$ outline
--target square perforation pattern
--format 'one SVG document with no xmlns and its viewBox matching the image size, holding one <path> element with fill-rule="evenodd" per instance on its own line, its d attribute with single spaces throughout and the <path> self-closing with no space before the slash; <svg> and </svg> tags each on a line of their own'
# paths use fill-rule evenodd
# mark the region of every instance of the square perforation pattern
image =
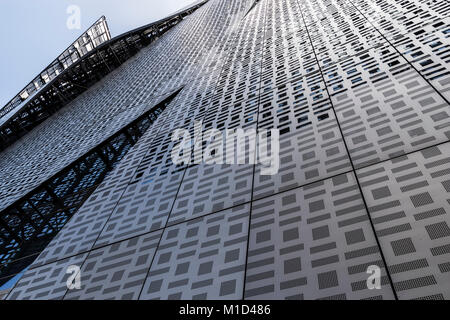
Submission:
<svg viewBox="0 0 450 320">
<path fill-rule="evenodd" d="M 174 89 L 183 87 L 182 91 L 42 253 L 8 297 L 14 299 L 39 298 L 132 299 L 394 299 L 394 290 L 399 299 L 450 299 L 448 275 L 450 271 L 450 196 L 450 177 L 449 66 L 450 6 L 447 1 L 409 0 L 292 0 L 230 1 L 212 0 L 79 98 L 55 116 L 1 156 L 0 165 L 8 175 L 0 190 L 0 203 L 6 204 L 52 173 L 41 165 L 51 163 L 55 171 L 109 133 L 116 132 Z M 173 129 L 186 128 L 193 137 L 195 121 L 202 121 L 203 129 L 280 129 L 280 166 L 277 174 L 263 177 L 260 164 L 230 165 L 185 164 L 174 166 L 170 154 L 176 142 L 170 140 Z M 80 264 L 84 288 L 66 292 L 62 273 L 69 263 Z M 366 269 L 377 264 L 382 270 L 382 290 L 368 290 Z M 58 136 L 56 141 L 47 141 L 44 136 Z M 17 162 L 26 157 L 27 163 Z"/>
</svg>

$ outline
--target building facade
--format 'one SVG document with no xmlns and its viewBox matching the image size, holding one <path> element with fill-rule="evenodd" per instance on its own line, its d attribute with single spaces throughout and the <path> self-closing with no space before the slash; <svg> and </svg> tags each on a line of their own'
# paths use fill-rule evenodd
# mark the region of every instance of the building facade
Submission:
<svg viewBox="0 0 450 320">
<path fill-rule="evenodd" d="M 56 203 L 51 218 L 31 221 L 17 239 L 40 223 L 52 235 L 43 251 L 27 249 L 31 256 L 25 272 L 5 298 L 11 299 L 450 299 L 450 4 L 444 0 L 208 0 L 174 26 L 84 91 L 0 153 L 0 209 L 10 214 L 3 216 L 2 234 L 12 235 L 11 210 L 22 216 L 36 203 Z M 263 175 L 260 164 L 173 164 L 172 151 L 178 142 L 172 140 L 173 131 L 182 127 L 193 135 L 200 120 L 204 129 L 279 130 L 279 170 L 275 175 Z M 380 288 L 367 287 L 373 266 L 380 269 Z M 76 181 L 70 192 L 70 201 L 83 200 L 67 206 L 68 196 L 59 196 L 68 181 Z M 79 274 L 80 288 L 68 288 L 67 281 Z M 192 145 L 207 149 L 208 141 L 192 141 Z M 115 160 L 108 164 L 108 150 L 117 150 Z M 81 197 L 79 189 L 86 183 L 89 193 Z M 129 146 L 119 139 L 132 134 Z M 80 172 L 59 174 L 80 166 Z M 250 150 L 246 157 L 256 158 L 256 150 Z M 5 265 L 16 259 L 4 256 Z M 21 247 L 19 238 L 10 246 Z M 92 169 L 92 175 L 77 176 Z M 83 164 L 73 162 L 85 156 Z"/>
</svg>

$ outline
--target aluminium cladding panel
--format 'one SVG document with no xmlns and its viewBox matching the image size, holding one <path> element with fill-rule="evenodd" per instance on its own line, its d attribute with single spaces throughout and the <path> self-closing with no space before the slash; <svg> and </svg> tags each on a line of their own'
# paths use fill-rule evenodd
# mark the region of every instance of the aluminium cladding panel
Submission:
<svg viewBox="0 0 450 320">
<path fill-rule="evenodd" d="M 113 299 L 132 300 L 137 299 L 147 275 L 152 260 L 161 237 L 162 231 L 158 231 L 117 243 L 91 251 L 81 267 L 80 272 L 81 289 L 77 290 L 69 290 L 63 299 L 80 299 L 84 300 L 93 299 L 109 300 Z"/>
<path fill-rule="evenodd" d="M 449 101 L 450 95 L 449 49 L 448 44 L 450 33 L 450 4 L 445 0 L 430 1 L 420 0 L 402 2 L 398 1 L 375 1 L 353 0 L 338 1 L 334 0 L 329 2 L 334 4 L 338 11 L 354 12 L 360 15 L 370 23 L 385 40 L 390 42 L 438 91 Z"/>
<path fill-rule="evenodd" d="M 449 44 L 450 38 L 450 16 L 442 20 L 439 20 L 433 24 L 425 25 L 421 31 L 414 33 L 410 33 L 397 37 L 392 43 L 400 52 L 420 73 L 427 80 L 450 102 L 450 48 Z"/>
<path fill-rule="evenodd" d="M 331 104 L 324 86 L 320 73 L 312 72 L 305 76 L 294 78 L 274 88 L 269 86 L 265 87 L 261 94 L 260 101 L 258 126 L 260 130 L 276 129 L 280 130 L 280 147 L 279 158 L 280 166 L 277 174 L 270 176 L 261 174 L 261 164 L 257 165 L 255 177 L 254 197 L 255 199 L 326 178 L 352 169 L 338 125 L 331 108 Z"/>
<path fill-rule="evenodd" d="M 351 12 L 342 11 L 338 9 L 332 4 L 314 3 L 307 1 L 298 1 L 301 11 L 300 19 L 304 18 L 306 27 L 311 38 L 311 43 L 321 67 L 323 67 L 333 61 L 338 61 L 343 58 L 355 55 L 359 52 L 378 46 L 386 41 L 369 22 L 356 13 L 354 8 Z M 318 19 L 319 15 L 315 12 L 316 7 L 324 7 L 323 10 L 327 11 L 326 16 Z"/>
<path fill-rule="evenodd" d="M 271 1 L 267 3 L 266 22 L 266 30 L 264 46 L 263 74 L 262 81 L 267 85 L 266 81 L 282 81 L 297 76 L 305 74 L 313 69 L 311 65 L 312 58 L 309 56 L 312 52 L 312 48 L 308 45 L 309 41 L 307 34 L 303 31 L 304 27 L 297 4 L 295 0 L 281 2 Z"/>
<path fill-rule="evenodd" d="M 253 202 L 252 207 L 245 295 L 245 299 L 392 299 L 393 295 L 385 269 L 354 174 L 350 173 L 337 176 Z M 368 290 L 366 269 L 373 264 L 382 269 L 381 290 Z"/>
<path fill-rule="evenodd" d="M 250 205 L 246 204 L 168 227 L 165 230 L 139 299 L 242 299 L 248 235 L 249 211 Z"/>
<path fill-rule="evenodd" d="M 201 165 L 190 167 L 187 171 L 182 183 L 169 219 L 168 224 L 170 225 L 178 223 L 182 221 L 188 220 L 244 203 L 251 201 L 251 194 L 253 174 L 253 165 L 211 165 L 201 164 Z"/>
<path fill-rule="evenodd" d="M 61 300 L 67 292 L 67 282 L 72 273 L 67 273 L 68 268 L 71 266 L 80 266 L 86 258 L 88 254 L 84 253 L 85 254 L 78 255 L 36 268 L 27 270 L 15 286 L 8 295 L 6 299 L 9 300 Z"/>
<path fill-rule="evenodd" d="M 443 299 L 450 299 L 450 288 L 449 284 L 450 266 L 450 142 L 432 147 L 417 152 L 359 170 L 357 172 L 375 229 L 393 279 L 395 288 L 400 299 L 428 298 Z"/>
<path fill-rule="evenodd" d="M 355 167 L 360 167 L 372 164 L 396 156 L 446 141 L 450 138 L 450 132 L 448 112 L 448 104 L 391 46 L 385 45 L 383 47 L 372 49 L 328 66 L 323 73 L 336 75 L 328 83 L 332 101 Z"/>
<path fill-rule="evenodd" d="M 156 230 L 164 228 L 166 224 L 183 175 L 182 171 L 164 174 L 153 178 L 150 182 L 141 182 L 129 185 L 114 209 L 110 212 L 110 216 L 99 236 L 94 247 L 102 246 Z"/>
<path fill-rule="evenodd" d="M 333 0 L 333 2 L 338 4 L 341 9 L 356 7 L 364 16 L 368 20 L 389 39 L 393 39 L 400 34 L 421 32 L 423 28 L 444 20 L 450 16 L 450 4 L 445 0 L 430 1 L 426 0 L 402 1 L 378 1 L 356 0 L 349 0 L 339 1 Z"/>
</svg>

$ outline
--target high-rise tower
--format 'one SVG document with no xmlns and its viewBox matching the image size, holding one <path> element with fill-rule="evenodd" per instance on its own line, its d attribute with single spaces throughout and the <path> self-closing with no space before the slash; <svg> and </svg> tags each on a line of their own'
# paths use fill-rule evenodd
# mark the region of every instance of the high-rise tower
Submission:
<svg viewBox="0 0 450 320">
<path fill-rule="evenodd" d="M 0 122 L 2 145 L 0 156 L 0 277 L 5 281 L 27 268 L 6 299 L 177 299 L 450 299 L 450 242 L 450 4 L 445 0 L 211 0 L 201 2 L 168 18 L 112 39 L 104 24 L 102 42 L 56 74 L 31 94 L 20 92 L 17 105 L 8 109 Z M 228 164 L 193 163 L 174 165 L 171 154 L 178 142 L 171 135 L 177 129 L 186 129 L 194 138 L 200 122 L 203 130 L 279 130 L 279 170 L 273 175 L 262 174 L 263 165 L 255 160 Z M 68 266 L 80 267 L 81 289 L 67 289 Z M 380 288 L 368 289 L 371 270 L 380 270 Z M 193 139 L 189 146 L 205 150 L 213 141 Z M 257 159 L 257 148 L 248 150 L 247 159 Z"/>
</svg>

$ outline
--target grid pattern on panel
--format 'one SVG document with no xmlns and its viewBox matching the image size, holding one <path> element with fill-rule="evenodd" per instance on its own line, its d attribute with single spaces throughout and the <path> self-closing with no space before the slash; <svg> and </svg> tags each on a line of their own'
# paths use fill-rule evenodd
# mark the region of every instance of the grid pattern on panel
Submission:
<svg viewBox="0 0 450 320">
<path fill-rule="evenodd" d="M 448 140 L 450 136 L 450 130 L 447 110 L 449 106 L 438 94 L 396 51 L 386 44 L 381 47 L 369 50 L 327 67 L 325 74 L 334 75 L 329 82 L 331 97 L 335 109 L 354 164 L 358 167 L 378 162 L 385 159 Z"/>
<path fill-rule="evenodd" d="M 153 258 L 156 248 L 162 233 L 158 231 L 144 236 L 132 238 L 132 239 L 91 251 L 84 262 L 80 272 L 81 290 L 69 290 L 63 299 L 123 299 L 128 300 L 137 298 L 146 277 L 148 266 Z"/>
<path fill-rule="evenodd" d="M 258 128 L 268 130 L 273 128 L 280 130 L 280 151 L 279 155 L 280 163 L 278 174 L 271 176 L 261 174 L 260 170 L 261 166 L 257 166 L 255 177 L 254 198 L 258 198 L 296 187 L 347 171 L 351 170 L 350 162 L 334 115 L 330 109 L 331 104 L 324 86 L 320 73 L 313 72 L 303 77 L 296 77 L 274 88 L 267 86 L 263 87 L 260 104 Z"/>
<path fill-rule="evenodd" d="M 54 263 L 28 270 L 21 279 L 21 280 L 7 296 L 7 300 L 58 300 L 62 299 L 67 289 L 67 285 L 66 283 L 69 279 L 70 273 L 66 272 L 70 266 L 80 266 L 85 259 L 87 254 L 80 255 L 58 261 Z"/>
<path fill-rule="evenodd" d="M 344 174 L 300 188 L 253 202 L 251 221 L 245 294 L 246 299 L 331 299 L 339 297 L 346 299 L 393 298 L 387 277 L 384 273 L 381 278 L 382 290 L 369 290 L 366 285 L 367 276 L 366 271 L 368 266 L 373 265 L 385 268 L 368 220 L 367 214 L 353 174 Z"/>
<path fill-rule="evenodd" d="M 131 85 L 163 93 L 184 86 L 177 98 L 96 191 L 26 274 L 27 279 L 34 279 L 36 270 L 47 266 L 53 268 L 65 258 L 87 253 L 81 272 L 86 274 L 87 284 L 81 291 L 69 291 L 65 298 L 201 299 L 449 299 L 450 231 L 448 214 L 450 126 L 448 121 L 449 95 L 449 1 L 406 0 L 302 0 L 212 1 L 166 35 L 129 64 Z M 170 136 L 175 128 L 185 128 L 194 136 L 195 121 L 202 121 L 203 129 L 280 129 L 280 169 L 274 176 L 261 175 L 261 165 L 173 164 L 169 156 L 175 143 Z M 382 268 L 381 290 L 368 290 L 366 269 L 372 265 Z M 155 66 L 157 82 L 148 79 L 147 72 L 136 72 L 141 58 L 148 65 L 155 54 L 164 71 Z M 8 297 L 21 298 L 27 287 L 21 281 Z M 215 143 L 196 140 L 191 144 L 205 150 Z M 129 101 L 148 99 L 144 96 L 130 94 Z M 180 46 L 193 45 L 191 41 L 204 43 L 189 50 Z M 181 67 L 187 60 L 195 61 L 192 67 Z M 183 39 L 183 33 L 189 31 L 193 38 Z"/>
<path fill-rule="evenodd" d="M 421 151 L 363 169 L 357 171 L 369 208 L 383 251 L 386 255 L 394 282 L 395 288 L 400 298 L 410 299 L 415 298 L 438 297 L 449 299 L 450 291 L 448 284 L 450 257 L 450 220 L 449 216 L 450 208 L 450 172 L 449 167 L 450 142 L 441 145 L 425 149 Z"/>
<path fill-rule="evenodd" d="M 183 223 L 166 228 L 163 235 L 143 289 L 140 299 L 241 299 L 244 276 L 249 212 L 249 205 L 247 204 Z"/>
<path fill-rule="evenodd" d="M 371 165 L 389 159 L 393 162 L 397 161 L 401 155 L 410 153 L 416 155 L 417 151 L 450 140 L 447 119 L 448 100 L 429 77 L 407 55 L 412 52 L 393 45 L 392 41 L 397 39 L 400 44 L 406 36 L 412 38 L 425 34 L 425 30 L 409 30 L 407 26 L 410 22 L 397 30 L 396 35 L 391 38 L 384 33 L 380 24 L 375 23 L 379 7 L 372 11 L 366 9 L 375 5 L 389 5 L 385 2 L 350 1 L 322 1 L 329 8 L 335 8 L 353 21 L 361 19 L 366 20 L 374 29 L 377 40 L 374 46 L 362 48 L 362 50 L 346 57 L 321 61 L 321 49 L 316 47 L 314 40 L 314 29 L 317 24 L 307 28 L 312 42 L 331 101 L 353 168 L 367 167 L 361 170 L 370 170 Z M 439 299 L 446 296 L 446 287 L 440 278 L 436 280 L 425 271 L 421 272 L 417 271 L 430 263 L 422 258 L 415 267 L 401 259 L 395 261 L 380 237 L 370 206 L 371 200 L 365 191 L 362 191 L 365 204 L 369 211 L 369 220 L 376 234 L 378 244 L 387 268 L 396 297 L 409 299 L 414 298 Z M 436 23 L 436 19 L 429 19 L 431 14 L 426 14 L 422 21 L 422 28 L 428 28 L 429 33 L 425 38 L 431 39 L 430 33 L 441 33 L 446 37 L 447 29 L 445 23 Z M 399 11 L 405 13 L 413 6 L 410 2 L 396 2 L 397 10 L 389 10 L 390 20 L 400 19 L 395 27 L 405 23 L 405 16 L 398 15 Z M 411 239 L 404 238 L 393 242 L 397 254 L 414 252 L 414 245 Z M 416 270 L 416 279 L 401 280 L 393 274 L 403 267 L 399 260 Z M 320 6 L 320 1 L 306 1 L 299 4 L 307 11 L 315 5 Z M 401 198 L 410 188 L 396 188 L 396 195 Z M 303 14 L 304 19 L 314 21 L 321 16 Z M 431 4 L 416 1 L 431 13 L 435 13 L 434 8 L 425 8 Z M 390 208 L 380 204 L 377 208 L 381 215 Z M 445 75 L 441 68 L 439 76 L 431 67 L 427 71 L 431 71 L 438 79 Z M 387 228 L 387 232 L 402 232 L 402 225 L 398 231 L 395 227 Z M 421 232 L 420 228 L 412 228 L 412 232 L 420 238 Z M 430 248 L 431 244 L 421 239 L 421 245 Z M 435 285 L 440 289 L 434 290 L 422 289 Z M 357 181 L 361 190 L 363 183 L 357 174 Z M 443 221 L 438 227 L 446 228 Z M 435 59 L 436 63 L 441 63 L 443 59 Z M 416 7 L 416 14 L 422 12 Z M 446 18 L 440 15 L 441 22 Z M 430 61 L 421 64 L 425 67 Z M 418 185 L 409 185 L 413 189 Z M 436 264 L 432 268 L 437 272 Z"/>
</svg>

